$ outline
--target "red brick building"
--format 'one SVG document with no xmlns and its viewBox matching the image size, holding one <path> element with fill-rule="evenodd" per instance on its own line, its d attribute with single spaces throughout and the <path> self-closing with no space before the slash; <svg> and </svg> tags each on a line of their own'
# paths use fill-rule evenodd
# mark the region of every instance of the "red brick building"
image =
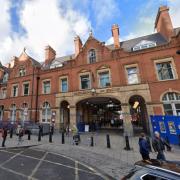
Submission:
<svg viewBox="0 0 180 180">
<path fill-rule="evenodd" d="M 66 127 L 75 123 L 83 122 L 90 125 L 97 124 L 102 128 L 112 127 L 120 128 L 122 118 L 124 122 L 124 129 L 130 133 L 133 129 L 143 128 L 146 132 L 149 128 L 149 115 L 160 114 L 180 115 L 180 56 L 177 52 L 180 48 L 180 28 L 173 28 L 171 20 L 168 11 L 168 7 L 162 5 L 159 9 L 155 22 L 156 33 L 121 42 L 119 40 L 120 36 L 118 25 L 112 25 L 112 35 L 115 42 L 111 45 L 106 45 L 102 42 L 98 41 L 91 33 L 84 45 L 79 37 L 74 38 L 75 48 L 75 54 L 62 57 L 56 57 L 56 52 L 48 45 L 45 50 L 45 59 L 44 63 L 40 63 L 29 56 L 23 51 L 19 58 L 15 56 L 9 67 L 0 66 L 0 77 L 1 81 L 0 86 L 1 93 L 0 100 L 0 120 L 20 121 L 29 120 L 44 122 L 55 122 L 57 127 Z"/>
</svg>

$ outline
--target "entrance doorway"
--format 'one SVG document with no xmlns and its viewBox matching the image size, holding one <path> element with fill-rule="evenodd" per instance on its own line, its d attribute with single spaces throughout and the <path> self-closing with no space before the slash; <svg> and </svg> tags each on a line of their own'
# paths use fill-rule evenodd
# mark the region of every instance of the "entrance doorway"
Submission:
<svg viewBox="0 0 180 180">
<path fill-rule="evenodd" d="M 121 118 L 121 102 L 118 100 L 114 98 L 106 97 L 92 97 L 94 98 L 89 98 L 81 101 L 77 103 L 76 107 L 77 115 L 77 123 L 83 123 L 87 125 L 89 125 L 89 129 L 90 131 L 94 131 L 100 129 L 122 129 L 123 127 L 123 121 Z"/>
<path fill-rule="evenodd" d="M 69 130 L 70 120 L 70 116 L 69 103 L 66 101 L 62 101 L 60 105 L 60 129 L 63 130 L 67 129 L 68 128 Z"/>
<path fill-rule="evenodd" d="M 130 111 L 133 129 L 134 133 L 138 133 L 143 132 L 147 133 L 149 131 L 148 118 L 147 110 L 144 98 L 138 95 L 136 95 L 132 96 L 129 100 L 130 107 Z"/>
</svg>

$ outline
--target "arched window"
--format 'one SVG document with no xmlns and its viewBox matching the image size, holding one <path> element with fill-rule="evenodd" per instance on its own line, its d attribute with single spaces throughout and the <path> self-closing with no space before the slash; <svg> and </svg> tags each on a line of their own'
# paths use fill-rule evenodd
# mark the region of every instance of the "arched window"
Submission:
<svg viewBox="0 0 180 180">
<path fill-rule="evenodd" d="M 2 121 L 4 113 L 4 106 L 2 104 L 0 107 L 0 121 Z"/>
<path fill-rule="evenodd" d="M 169 92 L 165 94 L 162 99 L 164 108 L 164 111 L 166 115 L 179 115 L 180 117 L 180 94 L 175 92 Z"/>
<path fill-rule="evenodd" d="M 50 122 L 51 118 L 51 108 L 49 103 L 48 102 L 44 102 L 42 110 L 42 122 Z"/>
<path fill-rule="evenodd" d="M 28 104 L 27 103 L 23 103 L 22 105 L 21 112 L 21 118 L 22 124 L 24 127 L 24 122 L 28 120 Z"/>
<path fill-rule="evenodd" d="M 96 53 L 94 49 L 90 49 L 92 50 L 89 50 L 88 55 L 88 59 L 90 64 L 96 62 Z"/>
<path fill-rule="evenodd" d="M 13 124 L 15 122 L 16 118 L 16 105 L 14 104 L 12 104 L 10 110 L 10 120 Z"/>
</svg>

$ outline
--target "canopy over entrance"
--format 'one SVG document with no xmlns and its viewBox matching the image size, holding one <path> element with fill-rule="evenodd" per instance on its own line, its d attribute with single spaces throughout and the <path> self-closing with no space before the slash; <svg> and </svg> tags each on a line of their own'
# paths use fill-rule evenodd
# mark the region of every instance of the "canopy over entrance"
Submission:
<svg viewBox="0 0 180 180">
<path fill-rule="evenodd" d="M 77 123 L 85 123 L 83 124 L 89 125 L 90 130 L 93 131 L 98 129 L 109 128 L 113 129 L 114 128 L 122 128 L 123 122 L 121 118 L 121 102 L 118 100 L 114 98 L 108 97 L 95 97 L 91 98 L 85 99 L 77 103 L 76 107 L 77 113 Z"/>
</svg>

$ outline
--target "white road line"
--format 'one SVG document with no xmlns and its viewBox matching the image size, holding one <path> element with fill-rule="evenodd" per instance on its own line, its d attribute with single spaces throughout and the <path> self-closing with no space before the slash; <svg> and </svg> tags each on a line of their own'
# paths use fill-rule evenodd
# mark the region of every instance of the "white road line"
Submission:
<svg viewBox="0 0 180 180">
<path fill-rule="evenodd" d="M 24 174 L 18 172 L 11 169 L 6 168 L 2 166 L 0 168 L 8 172 L 10 172 L 14 174 L 16 174 L 23 177 L 27 178 L 28 176 Z M 36 178 L 32 178 L 31 180 L 38 180 Z"/>
<path fill-rule="evenodd" d="M 20 152 L 11 157 L 7 160 L 0 164 L 0 166 L 2 166 L 9 162 L 10 161 L 22 153 L 24 151 L 20 151 Z"/>
<path fill-rule="evenodd" d="M 75 161 L 75 180 L 79 180 L 78 165 L 78 161 Z"/>
<path fill-rule="evenodd" d="M 47 151 L 39 161 L 37 165 L 36 165 L 31 174 L 32 175 L 29 175 L 28 179 L 32 179 L 33 177 L 31 176 L 35 175 L 35 174 L 42 163 L 44 159 L 45 159 L 47 154 L 49 153 Z"/>
</svg>

